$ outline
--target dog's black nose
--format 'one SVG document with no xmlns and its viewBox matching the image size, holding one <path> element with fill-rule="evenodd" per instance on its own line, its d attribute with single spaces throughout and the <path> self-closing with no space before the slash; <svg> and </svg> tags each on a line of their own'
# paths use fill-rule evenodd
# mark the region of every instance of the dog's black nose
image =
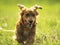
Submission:
<svg viewBox="0 0 60 45">
<path fill-rule="evenodd" d="M 33 21 L 31 20 L 29 20 L 30 25 Z"/>
</svg>

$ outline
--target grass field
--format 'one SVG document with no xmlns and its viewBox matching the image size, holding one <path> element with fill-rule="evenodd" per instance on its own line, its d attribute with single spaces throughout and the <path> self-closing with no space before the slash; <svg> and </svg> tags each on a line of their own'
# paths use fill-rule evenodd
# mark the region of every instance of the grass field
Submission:
<svg viewBox="0 0 60 45">
<path fill-rule="evenodd" d="M 19 9 L 17 6 L 18 3 L 22 4 L 28 7 L 30 7 L 36 4 L 40 5 L 44 8 L 41 10 L 36 10 L 40 13 L 39 14 L 37 17 L 37 20 L 38 24 L 37 22 L 36 33 L 36 39 L 34 45 L 60 45 L 60 1 L 58 0 L 28 0 L 30 1 L 26 0 L 0 0 L 0 45 L 20 45 L 16 42 L 18 41 L 13 40 L 13 36 L 15 35 L 15 32 L 12 32 L 15 30 L 15 26 L 18 19 L 18 15 Z"/>
</svg>

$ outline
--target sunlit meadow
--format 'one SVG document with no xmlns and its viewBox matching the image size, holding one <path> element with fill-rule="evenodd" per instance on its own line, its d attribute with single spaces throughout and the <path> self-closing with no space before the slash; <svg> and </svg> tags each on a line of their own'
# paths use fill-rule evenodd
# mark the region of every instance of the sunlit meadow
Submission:
<svg viewBox="0 0 60 45">
<path fill-rule="evenodd" d="M 0 45 L 19 45 L 17 41 L 14 40 L 15 36 L 14 38 L 15 32 L 15 26 L 18 19 L 18 15 L 19 17 L 18 12 L 20 11 L 17 5 L 18 4 L 22 4 L 26 6 L 26 7 L 30 7 L 36 4 L 37 4 L 43 7 L 43 9 L 41 10 L 39 9 L 37 10 L 39 14 L 37 17 L 37 23 L 36 32 L 35 41 L 33 45 L 60 45 L 60 1 L 58 0 L 0 0 Z"/>
</svg>

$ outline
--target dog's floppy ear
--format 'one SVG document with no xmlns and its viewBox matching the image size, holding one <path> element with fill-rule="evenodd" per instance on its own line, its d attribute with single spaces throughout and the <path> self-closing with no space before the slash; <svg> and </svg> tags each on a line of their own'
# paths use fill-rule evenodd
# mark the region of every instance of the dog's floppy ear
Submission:
<svg viewBox="0 0 60 45">
<path fill-rule="evenodd" d="M 42 6 L 40 6 L 36 4 L 33 8 L 35 9 L 33 10 L 42 9 Z"/>
<path fill-rule="evenodd" d="M 40 6 L 36 4 L 36 6 L 35 4 L 32 8 L 36 15 L 38 15 L 38 12 L 35 10 L 40 9 L 42 9 L 42 6 Z"/>
<path fill-rule="evenodd" d="M 27 7 L 23 6 L 25 5 L 17 4 L 20 9 L 23 10 Z"/>
</svg>

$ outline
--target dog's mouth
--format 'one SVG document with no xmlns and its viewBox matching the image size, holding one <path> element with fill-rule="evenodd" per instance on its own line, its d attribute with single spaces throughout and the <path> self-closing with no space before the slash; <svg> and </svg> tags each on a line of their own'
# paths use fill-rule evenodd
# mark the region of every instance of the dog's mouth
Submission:
<svg viewBox="0 0 60 45">
<path fill-rule="evenodd" d="M 29 23 L 25 22 L 24 25 L 26 28 L 32 28 L 33 24 L 34 23 Z"/>
<path fill-rule="evenodd" d="M 32 25 L 33 24 L 29 23 L 29 27 L 32 27 Z"/>
<path fill-rule="evenodd" d="M 30 22 L 27 26 L 28 28 L 32 28 L 32 24 Z"/>
</svg>

